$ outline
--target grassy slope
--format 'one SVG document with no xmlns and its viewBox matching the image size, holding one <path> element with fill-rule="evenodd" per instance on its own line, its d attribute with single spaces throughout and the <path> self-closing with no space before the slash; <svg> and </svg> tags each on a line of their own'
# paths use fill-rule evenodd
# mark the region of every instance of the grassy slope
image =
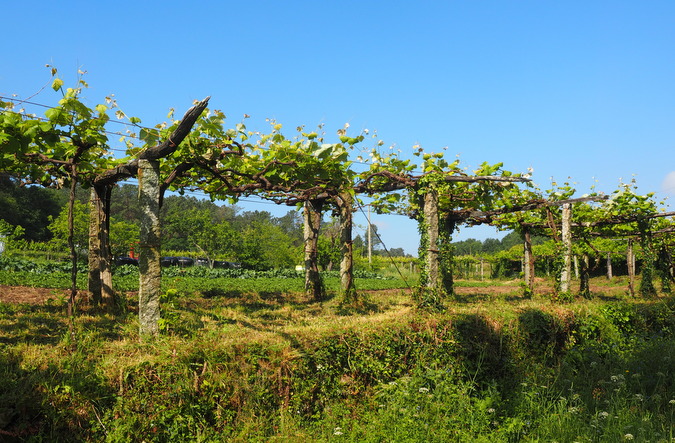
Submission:
<svg viewBox="0 0 675 443">
<path fill-rule="evenodd" d="M 638 301 L 624 298 L 624 282 L 610 287 L 600 280 L 594 282 L 597 298 L 559 306 L 543 295 L 528 300 L 520 297 L 517 282 L 464 285 L 458 289 L 459 297 L 444 313 L 418 312 L 406 290 L 383 290 L 370 293 L 359 307 L 343 307 L 336 298 L 320 304 L 286 291 L 224 291 L 209 299 L 188 292 L 176 280 L 174 296 L 165 301 L 165 335 L 152 342 L 139 342 L 133 300 L 118 314 L 95 314 L 84 304 L 75 323 L 77 343 L 71 341 L 62 307 L 54 303 L 44 306 L 0 305 L 0 342 L 4 388 L 0 388 L 0 430 L 11 436 L 28 438 L 125 441 L 134 438 L 158 441 L 239 439 L 243 440 L 367 440 L 420 441 L 549 439 L 611 441 L 631 435 L 658 441 L 673 426 L 675 361 L 673 303 L 665 299 Z M 545 295 L 551 290 L 542 282 L 537 292 Z"/>
</svg>

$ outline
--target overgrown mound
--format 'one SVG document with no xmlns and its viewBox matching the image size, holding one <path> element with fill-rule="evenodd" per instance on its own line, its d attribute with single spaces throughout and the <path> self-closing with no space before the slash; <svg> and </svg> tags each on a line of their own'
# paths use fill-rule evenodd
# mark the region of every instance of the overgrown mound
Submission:
<svg viewBox="0 0 675 443">
<path fill-rule="evenodd" d="M 321 441 L 336 438 L 351 441 L 516 441 L 520 439 L 618 441 L 631 438 L 669 441 L 672 435 L 675 400 L 674 300 L 579 303 L 562 307 L 530 300 L 512 304 L 496 301 L 490 309 L 467 303 L 433 315 L 415 310 L 403 297 L 389 294 L 385 300 L 373 295 L 362 311 L 349 310 L 334 302 L 314 303 L 297 296 L 286 300 L 179 297 L 173 301 L 174 320 L 165 325 L 166 334 L 156 341 L 140 343 L 133 333 L 137 328 L 133 316 L 83 315 L 78 319 L 75 344 L 66 331 L 59 306 L 1 305 L 2 325 L 0 364 L 0 433 L 16 441 L 232 441 L 243 440 Z"/>
</svg>

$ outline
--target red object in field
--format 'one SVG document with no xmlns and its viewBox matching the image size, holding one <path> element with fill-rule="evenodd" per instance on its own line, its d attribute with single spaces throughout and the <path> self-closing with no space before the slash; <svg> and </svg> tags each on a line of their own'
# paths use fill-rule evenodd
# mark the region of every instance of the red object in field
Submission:
<svg viewBox="0 0 675 443">
<path fill-rule="evenodd" d="M 140 258 L 135 254 L 135 245 L 139 243 L 138 242 L 134 242 L 130 247 L 129 252 L 129 257 L 132 258 L 136 259 Z"/>
</svg>

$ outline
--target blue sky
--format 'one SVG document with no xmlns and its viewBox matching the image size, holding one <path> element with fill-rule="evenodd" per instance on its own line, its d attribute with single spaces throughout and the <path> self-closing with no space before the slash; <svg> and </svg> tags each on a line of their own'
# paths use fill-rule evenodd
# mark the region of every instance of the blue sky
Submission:
<svg viewBox="0 0 675 443">
<path fill-rule="evenodd" d="M 210 107 L 223 110 L 232 126 L 248 113 L 248 126 L 264 128 L 266 118 L 274 118 L 291 131 L 295 126 L 324 124 L 330 134 L 348 122 L 352 130 L 369 129 L 387 144 L 410 154 L 415 143 L 434 153 L 447 146 L 450 158 L 458 154 L 463 165 L 472 170 L 483 162 L 503 162 L 506 169 L 519 172 L 534 168 L 534 182 L 545 188 L 551 180 L 575 182 L 581 195 L 595 185 L 597 190 L 611 193 L 620 183 L 636 179 L 641 192 L 655 192 L 660 198 L 675 194 L 675 2 L 658 0 L 646 2 L 608 1 L 415 1 L 361 1 L 131 2 L 51 1 L 13 2 L 3 5 L 3 37 L 0 42 L 0 95 L 31 96 L 50 79 L 46 63 L 56 66 L 67 84 L 74 84 L 78 68 L 86 71 L 91 105 L 114 93 L 124 112 L 141 117 L 147 126 L 163 121 L 172 106 L 180 116 L 194 101 L 211 95 Z M 418 240 L 416 224 L 402 216 L 373 216 L 388 248 L 402 247 L 414 255 Z M 461 229 L 455 239 L 500 237 L 492 228 Z M 266 204 L 240 203 L 245 210 L 266 210 L 281 215 L 288 209 Z M 52 90 L 45 90 L 33 100 L 51 104 L 56 99 Z"/>
</svg>

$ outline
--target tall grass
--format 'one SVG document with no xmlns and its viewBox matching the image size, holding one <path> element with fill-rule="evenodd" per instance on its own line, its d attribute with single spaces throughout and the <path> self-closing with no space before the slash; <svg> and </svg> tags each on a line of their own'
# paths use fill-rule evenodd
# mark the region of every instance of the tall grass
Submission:
<svg viewBox="0 0 675 443">
<path fill-rule="evenodd" d="M 558 306 L 545 296 L 523 299 L 516 284 L 512 293 L 473 297 L 470 288 L 460 302 L 449 303 L 446 312 L 432 313 L 417 310 L 406 291 L 369 292 L 362 308 L 343 307 L 337 298 L 318 303 L 284 287 L 207 293 L 182 283 L 181 275 L 165 279 L 169 284 L 164 301 L 163 334 L 155 340 L 139 341 L 133 299 L 119 313 L 96 313 L 86 303 L 80 304 L 73 343 L 61 303 L 56 299 L 44 305 L 0 305 L 0 440 L 35 441 L 463 441 L 672 441 L 675 409 L 675 301 L 671 298 L 644 300 L 599 297 Z"/>
</svg>

